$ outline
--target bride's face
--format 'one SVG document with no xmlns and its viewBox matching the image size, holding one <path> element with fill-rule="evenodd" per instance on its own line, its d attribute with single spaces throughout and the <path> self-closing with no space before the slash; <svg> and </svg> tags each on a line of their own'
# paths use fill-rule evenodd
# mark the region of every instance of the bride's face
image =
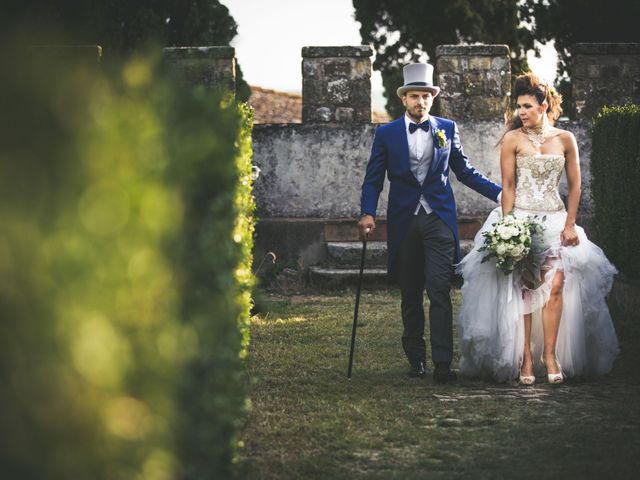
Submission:
<svg viewBox="0 0 640 480">
<path fill-rule="evenodd" d="M 543 118 L 546 113 L 547 107 L 547 102 L 539 103 L 534 95 L 521 95 L 517 97 L 516 109 L 517 113 L 522 122 L 523 126 L 526 128 L 530 128 L 541 127 L 543 123 Z"/>
</svg>

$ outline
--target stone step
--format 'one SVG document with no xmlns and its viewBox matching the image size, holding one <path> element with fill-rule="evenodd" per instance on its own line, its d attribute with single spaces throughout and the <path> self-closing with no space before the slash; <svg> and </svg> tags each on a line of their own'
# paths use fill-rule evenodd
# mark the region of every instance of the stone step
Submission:
<svg viewBox="0 0 640 480">
<path fill-rule="evenodd" d="M 310 267 L 309 272 L 309 281 L 312 286 L 323 288 L 341 288 L 350 286 L 355 287 L 357 285 L 359 274 L 359 268 L 348 269 L 346 268 L 332 268 Z M 388 285 L 387 278 L 387 268 L 366 268 L 363 272 L 363 285 L 368 287 L 375 286 L 383 286 Z"/>
<path fill-rule="evenodd" d="M 359 265 L 362 246 L 361 242 L 331 242 L 331 248 L 341 256 L 332 258 L 340 258 L 344 261 L 348 258 L 357 259 L 358 266 L 351 266 L 351 268 L 344 264 L 333 267 L 309 267 L 309 281 L 311 285 L 321 288 L 334 288 L 353 287 L 357 286 L 359 274 Z M 366 267 L 363 272 L 363 285 L 369 287 L 377 287 L 388 286 L 386 266 L 373 265 L 365 263 Z M 386 256 L 386 242 L 367 242 L 367 257 L 371 243 L 372 245 L 371 254 L 379 259 Z M 463 257 L 473 248 L 473 242 L 469 240 L 461 240 L 461 251 Z"/>
<path fill-rule="evenodd" d="M 362 253 L 362 242 L 327 242 L 327 248 L 329 255 L 329 261 L 332 265 L 346 267 L 348 266 L 359 267 Z M 380 241 L 368 241 L 365 260 L 365 266 L 369 267 L 382 266 L 386 266 L 387 260 L 387 246 L 386 242 Z M 463 258 L 473 247 L 473 240 L 460 240 L 461 254 Z"/>
<path fill-rule="evenodd" d="M 361 261 L 363 242 L 327 242 L 327 248 L 329 255 L 329 262 L 335 265 L 350 265 L 359 266 Z M 386 266 L 387 260 L 387 244 L 383 241 L 368 241 L 366 250 L 365 265 L 370 267 L 375 265 L 378 266 Z"/>
<path fill-rule="evenodd" d="M 325 222 L 324 229 L 324 236 L 326 241 L 337 242 L 358 241 L 359 237 L 359 232 L 357 226 L 357 220 L 351 219 L 332 219 Z M 483 224 L 484 218 L 478 217 L 470 216 L 468 217 L 458 217 L 458 226 L 459 234 L 461 239 L 472 239 Z M 383 241 L 387 239 L 387 223 L 385 218 L 380 217 L 376 219 L 376 228 L 370 237 L 370 240 L 381 240 Z"/>
</svg>

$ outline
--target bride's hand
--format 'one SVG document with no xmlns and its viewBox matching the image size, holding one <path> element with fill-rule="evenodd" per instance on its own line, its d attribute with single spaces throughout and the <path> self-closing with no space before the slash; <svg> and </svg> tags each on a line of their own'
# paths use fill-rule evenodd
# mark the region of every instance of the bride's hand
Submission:
<svg viewBox="0 0 640 480">
<path fill-rule="evenodd" d="M 561 234 L 561 246 L 575 246 L 579 244 L 579 240 L 575 226 L 565 226 Z"/>
</svg>

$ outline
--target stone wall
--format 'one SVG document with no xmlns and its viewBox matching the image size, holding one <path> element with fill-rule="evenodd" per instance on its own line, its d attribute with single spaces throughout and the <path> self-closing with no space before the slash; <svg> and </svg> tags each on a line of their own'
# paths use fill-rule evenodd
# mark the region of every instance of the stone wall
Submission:
<svg viewBox="0 0 640 480">
<path fill-rule="evenodd" d="M 304 47 L 303 52 L 303 125 L 256 125 L 254 129 L 254 161 L 262 170 L 261 179 L 255 184 L 255 194 L 260 218 L 309 218 L 324 219 L 357 218 L 360 210 L 360 191 L 376 126 L 370 123 L 370 46 L 355 47 Z M 510 92 L 509 49 L 502 45 L 485 46 L 438 46 L 438 83 L 442 86 L 441 105 L 446 115 L 457 120 L 464 149 L 474 166 L 499 183 L 499 153 L 496 145 L 502 133 L 502 117 Z M 458 183 L 453 174 L 451 180 L 460 216 L 482 216 L 495 207 L 494 203 Z M 388 187 L 386 182 L 378 207 L 378 217 L 386 216 L 386 198 Z"/>
<path fill-rule="evenodd" d="M 436 46 L 436 56 L 437 84 L 441 87 L 440 102 L 441 116 L 459 121 L 478 121 L 483 120 L 501 122 L 507 108 L 511 89 L 510 60 L 508 45 L 473 45 L 469 46 L 451 45 Z"/>
<path fill-rule="evenodd" d="M 349 47 L 305 47 L 302 52 L 303 94 L 303 124 L 255 125 L 253 136 L 254 162 L 262 171 L 254 190 L 260 221 L 257 226 L 256 254 L 273 249 L 281 261 L 298 263 L 301 267 L 322 260 L 325 250 L 324 241 L 332 239 L 357 239 L 355 223 L 359 213 L 360 190 L 376 126 L 371 123 L 371 49 L 367 46 Z M 439 97 L 441 115 L 457 120 L 463 147 L 473 165 L 495 181 L 500 182 L 498 141 L 502 134 L 503 114 L 510 100 L 511 79 L 508 47 L 501 45 L 444 46 L 437 47 L 436 82 L 443 89 Z M 593 45 L 579 44 L 573 48 L 573 101 L 576 118 L 558 125 L 573 132 L 576 136 L 581 154 L 582 188 L 579 222 L 587 228 L 592 210 L 589 164 L 591 142 L 589 130 L 592 116 L 602 105 L 640 101 L 640 44 Z M 205 49 L 167 49 L 164 54 L 167 61 L 185 71 L 194 82 L 231 86 L 234 70 L 233 49 Z M 470 237 L 495 204 L 459 183 L 452 173 L 451 178 L 463 234 Z M 384 236 L 387 182 L 379 203 L 377 236 Z M 563 177 L 560 187 L 561 195 L 566 196 L 566 181 Z"/>
<path fill-rule="evenodd" d="M 640 43 L 610 43 L 606 44 L 586 43 L 575 44 L 571 49 L 572 57 L 571 71 L 572 83 L 572 110 L 576 118 L 588 121 L 605 105 L 615 105 L 627 103 L 640 103 Z"/>
<path fill-rule="evenodd" d="M 303 80 L 302 85 L 303 107 L 302 114 L 304 123 L 371 123 L 371 63 L 372 49 L 368 46 L 352 46 L 350 47 L 303 47 L 302 52 L 302 68 Z"/>
<path fill-rule="evenodd" d="M 281 217 L 334 219 L 339 218 L 358 218 L 360 210 L 360 192 L 376 126 L 372 124 L 354 125 L 341 125 L 288 124 L 284 125 L 255 125 L 253 137 L 254 161 L 261 169 L 260 180 L 254 185 L 259 217 L 264 218 Z M 502 133 L 502 127 L 497 122 L 462 122 L 459 126 L 462 143 L 466 153 L 474 165 L 496 182 L 500 181 L 499 154 L 496 144 Z M 454 175 L 450 175 L 460 215 L 471 216 L 486 214 L 495 204 L 457 182 Z M 378 215 L 384 217 L 386 213 L 388 185 L 387 180 L 378 207 Z"/>
<path fill-rule="evenodd" d="M 215 46 L 204 46 L 200 47 L 170 47 L 164 49 L 163 60 L 169 67 L 180 73 L 183 80 L 190 84 L 204 85 L 209 88 L 215 88 L 222 87 L 234 93 L 236 81 L 235 74 L 235 49 L 231 47 Z"/>
<path fill-rule="evenodd" d="M 260 180 L 255 183 L 254 192 L 257 203 L 258 215 L 262 218 L 268 217 L 327 218 L 356 217 L 359 213 L 360 189 L 370 150 L 375 129 L 373 124 L 349 125 L 286 124 L 282 125 L 255 125 L 253 135 L 254 162 L 261 168 Z M 386 214 L 386 200 L 382 199 L 380 206 L 382 215 Z"/>
</svg>

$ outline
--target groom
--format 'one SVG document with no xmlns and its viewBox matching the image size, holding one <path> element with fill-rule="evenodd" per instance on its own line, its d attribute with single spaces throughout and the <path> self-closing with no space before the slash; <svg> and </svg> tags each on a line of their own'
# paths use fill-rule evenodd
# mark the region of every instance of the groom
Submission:
<svg viewBox="0 0 640 480">
<path fill-rule="evenodd" d="M 377 128 L 362 188 L 360 228 L 361 232 L 374 229 L 377 204 L 386 173 L 390 183 L 387 219 L 388 267 L 389 276 L 399 284 L 401 292 L 401 312 L 404 326 L 402 344 L 410 365 L 409 376 L 425 377 L 426 347 L 424 338 L 425 318 L 423 306 L 423 294 L 425 287 L 430 303 L 429 309 L 431 354 L 434 365 L 433 378 L 438 384 L 456 380 L 456 374 L 450 369 L 453 352 L 452 311 L 450 295 L 450 278 L 453 271 L 453 263 L 460 261 L 460 254 L 455 201 L 448 177 L 450 167 L 459 181 L 488 198 L 497 202 L 502 189 L 471 166 L 462 149 L 456 124 L 451 120 L 430 116 L 429 111 L 441 88 L 433 85 L 433 65 L 416 63 L 404 66 L 404 85 L 396 91 L 406 109 L 404 117 Z"/>
</svg>

